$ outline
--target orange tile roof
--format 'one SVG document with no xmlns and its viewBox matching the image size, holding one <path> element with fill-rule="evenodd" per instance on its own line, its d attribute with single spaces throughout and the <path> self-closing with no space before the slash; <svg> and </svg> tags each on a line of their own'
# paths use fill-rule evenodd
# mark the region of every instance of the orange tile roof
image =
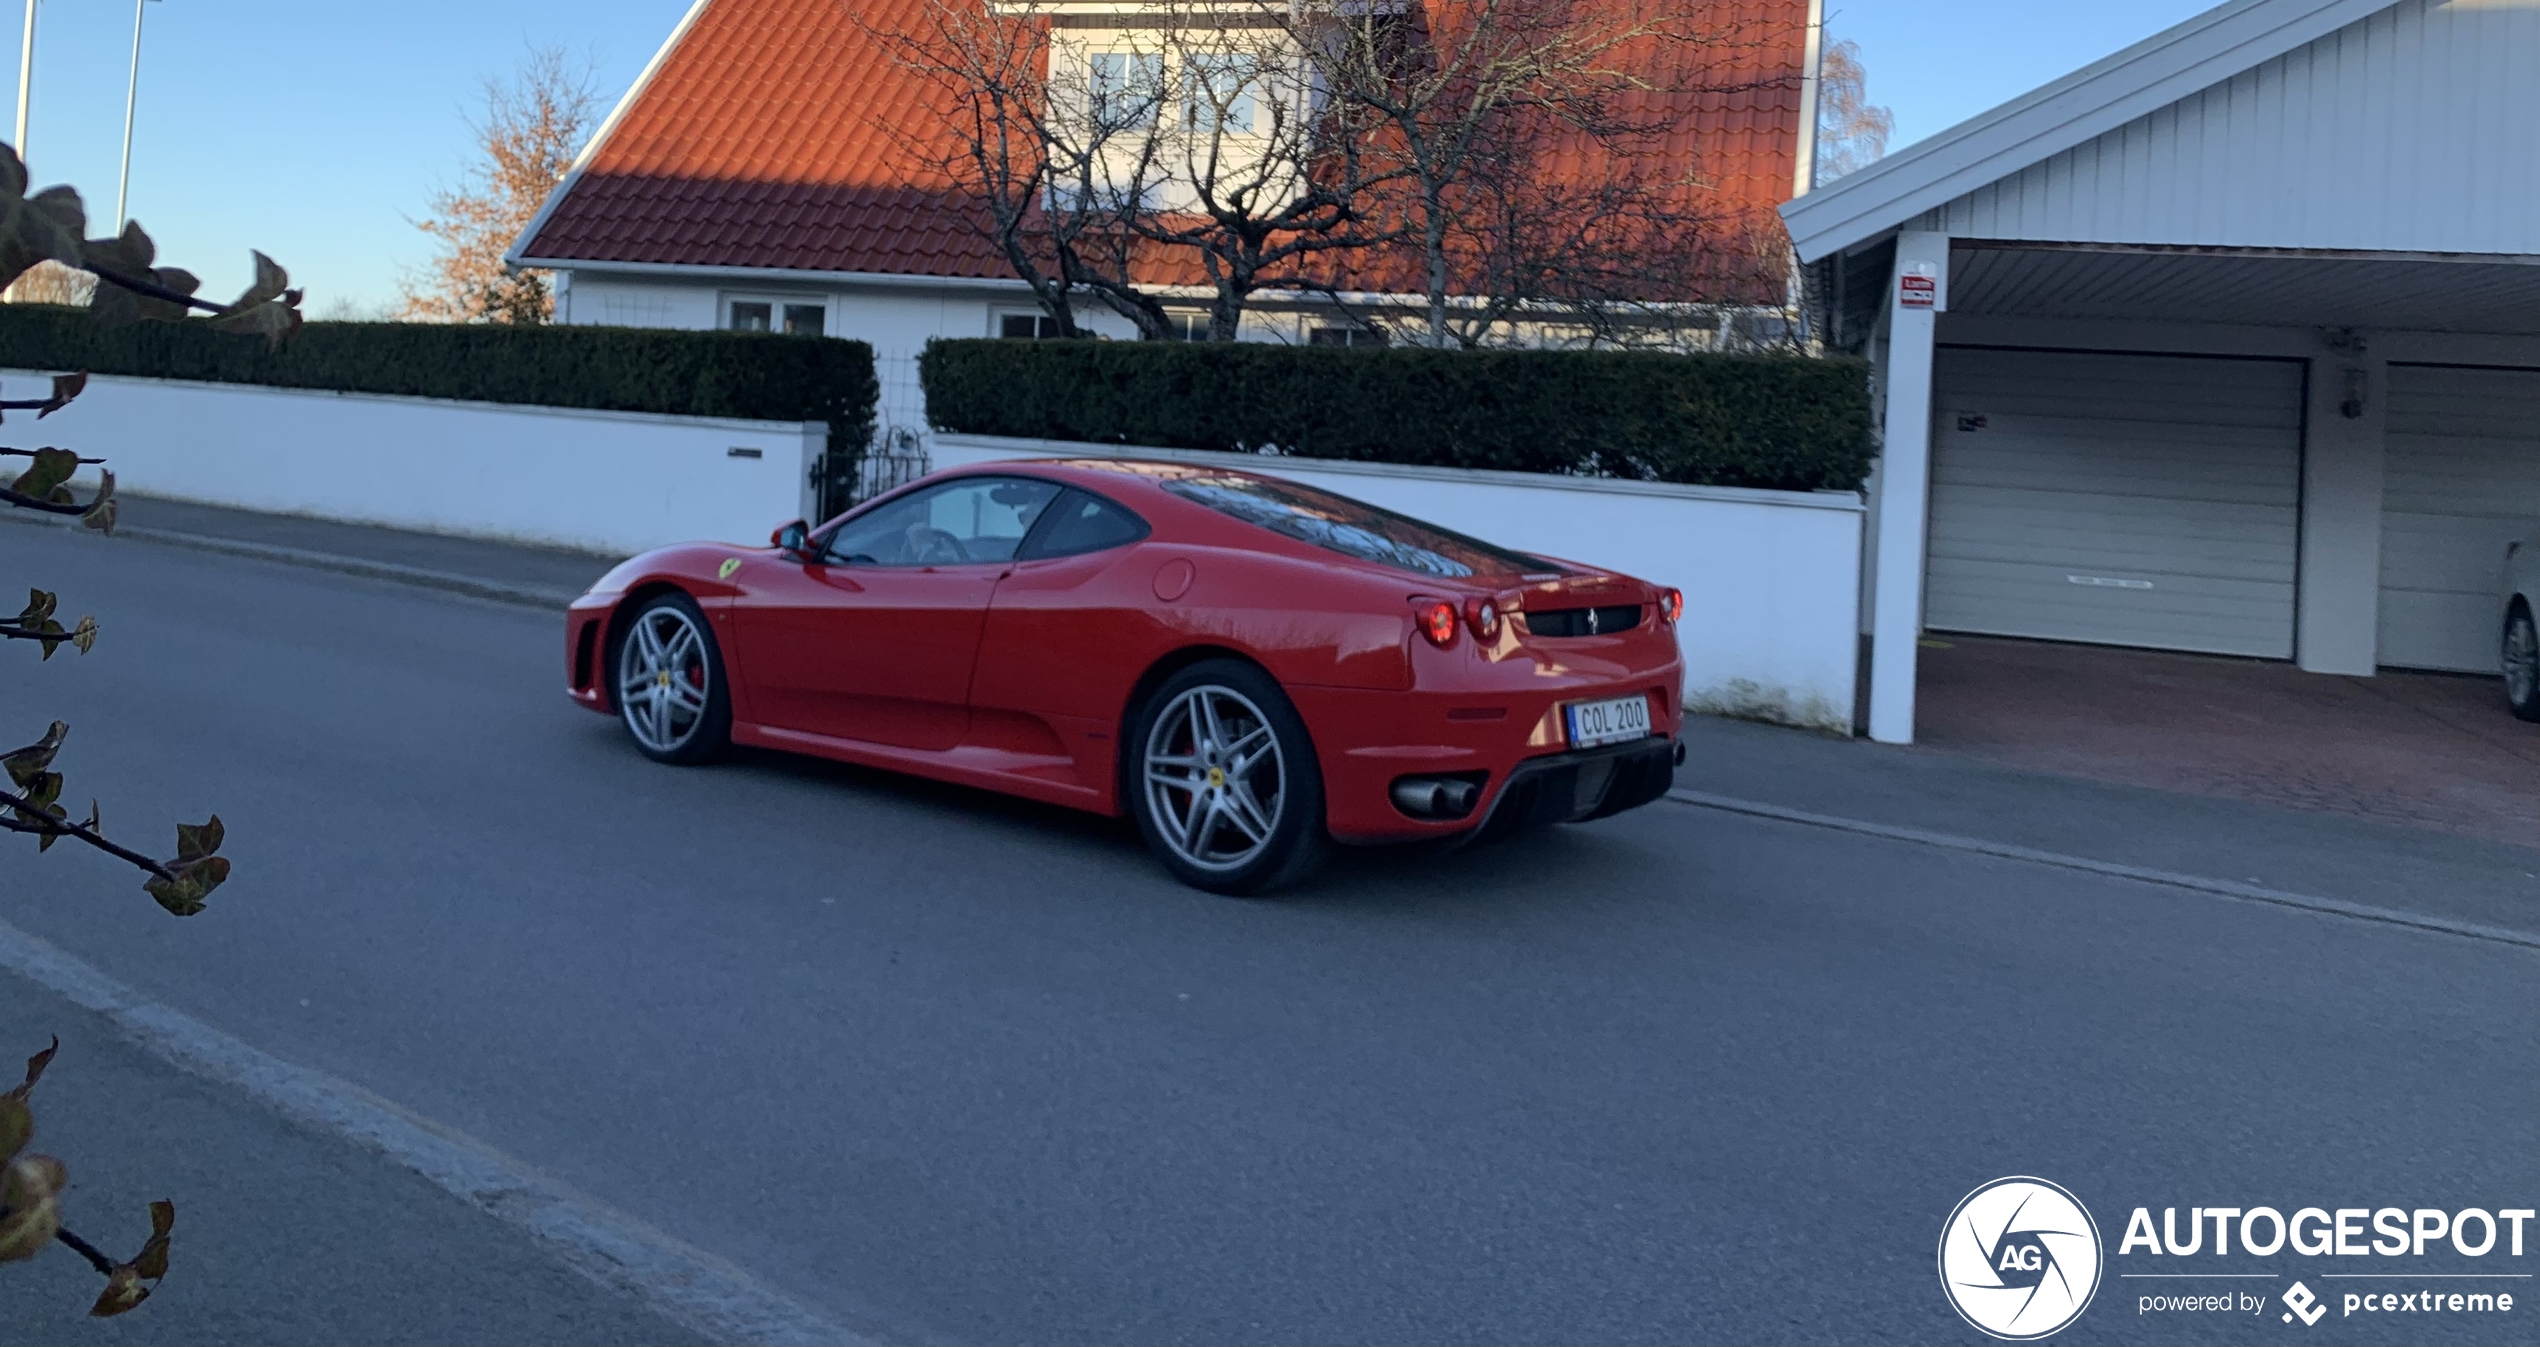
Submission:
<svg viewBox="0 0 2540 1347">
<path fill-rule="evenodd" d="M 940 93 L 871 34 L 915 31 L 927 0 L 709 0 L 564 189 L 519 255 L 541 263 L 621 263 L 970 278 L 1011 278 L 1011 269 L 972 223 L 974 212 L 950 182 L 928 169 L 909 131 L 932 123 Z M 1661 142 L 1665 176 L 1696 183 L 1704 214 L 1758 228 L 1791 191 L 1799 132 L 1806 0 L 1670 0 L 1698 7 L 1700 21 L 1733 27 L 1742 38 L 1709 59 L 1712 92 L 1671 96 L 1682 117 Z M 1182 284 L 1190 269 L 1164 264 L 1149 281 Z M 1388 280 L 1396 265 L 1360 265 L 1360 282 Z M 1555 155 L 1556 171 L 1580 171 L 1581 155 Z"/>
</svg>

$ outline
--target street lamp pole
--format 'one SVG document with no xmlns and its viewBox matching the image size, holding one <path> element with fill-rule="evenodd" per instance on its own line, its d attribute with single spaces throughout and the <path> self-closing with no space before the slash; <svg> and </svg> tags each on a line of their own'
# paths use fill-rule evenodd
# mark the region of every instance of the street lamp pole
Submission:
<svg viewBox="0 0 2540 1347">
<path fill-rule="evenodd" d="M 128 218 L 127 208 L 131 158 L 137 97 L 137 88 L 146 0 L 135 0 L 136 9 L 121 166 L 116 209 L 116 230 L 119 235 Z"/>
<path fill-rule="evenodd" d="M 26 0 L 14 145 L 22 163 L 26 153 L 31 92 L 31 80 L 38 0 Z"/>
</svg>

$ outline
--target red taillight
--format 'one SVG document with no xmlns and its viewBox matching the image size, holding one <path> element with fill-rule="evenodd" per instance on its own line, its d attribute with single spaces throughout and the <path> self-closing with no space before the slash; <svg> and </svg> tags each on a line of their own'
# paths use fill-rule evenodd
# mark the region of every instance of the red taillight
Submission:
<svg viewBox="0 0 2540 1347">
<path fill-rule="evenodd" d="M 1503 621 L 1494 599 L 1484 598 L 1468 602 L 1466 618 L 1477 640 L 1486 643 L 1495 642 Z"/>
<path fill-rule="evenodd" d="M 1658 607 L 1661 615 L 1666 622 L 1672 625 L 1681 619 L 1684 606 L 1684 597 L 1681 589 L 1669 588 L 1663 591 L 1659 597 Z"/>
<path fill-rule="evenodd" d="M 1415 620 L 1423 636 L 1433 645 L 1442 649 L 1450 647 L 1455 642 L 1459 619 L 1454 605 L 1446 600 L 1419 599 L 1415 602 Z"/>
</svg>

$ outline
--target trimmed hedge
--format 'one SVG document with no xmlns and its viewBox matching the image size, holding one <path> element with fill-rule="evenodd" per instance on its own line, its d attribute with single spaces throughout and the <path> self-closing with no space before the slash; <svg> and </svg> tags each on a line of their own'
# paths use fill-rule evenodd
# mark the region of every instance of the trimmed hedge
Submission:
<svg viewBox="0 0 2540 1347">
<path fill-rule="evenodd" d="M 1874 455 L 1867 367 L 1862 361 L 1794 356 L 1285 346 L 1272 344 L 963 339 L 930 341 L 919 363 L 930 423 L 946 431 L 1222 451 L 1275 451 L 1296 456 L 1780 489 L 1859 489 Z"/>
<path fill-rule="evenodd" d="M 197 324 L 150 323 L 101 328 L 76 309 L 0 305 L 0 367 L 439 398 L 514 404 L 766 420 L 827 422 L 835 447 L 859 451 L 871 438 L 878 387 L 871 348 L 858 341 L 729 332 L 567 326 L 311 323 L 278 351 L 256 338 L 217 333 Z"/>
</svg>

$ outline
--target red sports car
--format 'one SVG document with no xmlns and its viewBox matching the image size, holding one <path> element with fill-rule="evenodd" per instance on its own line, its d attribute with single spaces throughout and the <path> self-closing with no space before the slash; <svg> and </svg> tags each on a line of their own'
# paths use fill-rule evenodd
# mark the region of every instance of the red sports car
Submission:
<svg viewBox="0 0 2540 1347">
<path fill-rule="evenodd" d="M 1663 795 L 1680 760 L 1680 593 L 1589 567 L 1516 553 L 1335 494 L 1260 474 L 1156 462 L 1085 459 L 1006 462 L 938 473 L 871 501 L 818 529 L 789 523 L 766 549 L 686 543 L 627 560 L 570 607 L 566 651 L 572 697 L 619 716 L 642 752 L 665 763 L 697 763 L 733 743 L 811 753 L 1133 818 L 1161 861 L 1188 884 L 1223 893 L 1252 893 L 1299 877 L 1336 841 L 1352 843 L 1451 838 L 1614 814 Z"/>
</svg>

